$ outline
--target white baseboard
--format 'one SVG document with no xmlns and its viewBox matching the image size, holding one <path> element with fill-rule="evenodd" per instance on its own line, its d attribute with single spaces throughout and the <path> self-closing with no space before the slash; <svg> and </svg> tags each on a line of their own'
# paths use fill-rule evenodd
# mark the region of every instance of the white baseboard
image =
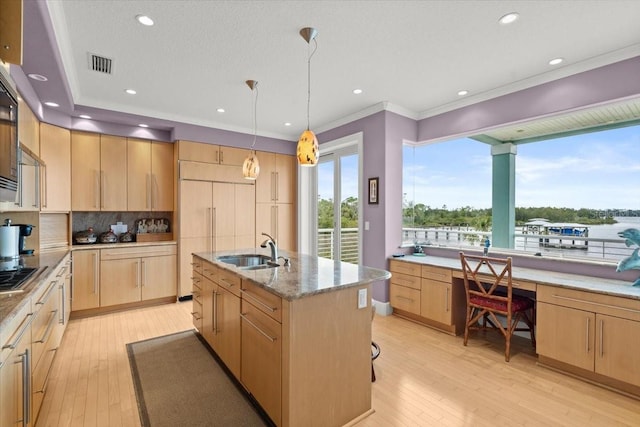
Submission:
<svg viewBox="0 0 640 427">
<path fill-rule="evenodd" d="M 376 314 L 383 316 L 387 316 L 392 314 L 393 310 L 389 302 L 383 302 L 377 301 L 372 299 L 372 304 L 373 304 L 375 308 Z"/>
</svg>

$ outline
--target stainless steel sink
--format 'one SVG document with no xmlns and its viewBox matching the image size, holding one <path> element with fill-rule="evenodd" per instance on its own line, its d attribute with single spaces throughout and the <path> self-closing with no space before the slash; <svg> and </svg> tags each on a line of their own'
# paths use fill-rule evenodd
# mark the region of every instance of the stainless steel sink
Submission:
<svg viewBox="0 0 640 427">
<path fill-rule="evenodd" d="M 270 265 L 267 263 L 271 262 L 271 257 L 266 255 L 258 254 L 241 254 L 237 255 L 229 255 L 217 257 L 218 261 L 231 264 L 239 267 L 240 268 L 246 268 L 251 267 L 251 269 L 266 268 L 271 268 L 279 265 L 275 263 L 270 263 L 274 265 Z"/>
<path fill-rule="evenodd" d="M 240 269 L 245 270 L 259 270 L 273 268 L 279 267 L 279 264 L 268 261 L 267 263 L 263 264 L 239 267 Z"/>
</svg>

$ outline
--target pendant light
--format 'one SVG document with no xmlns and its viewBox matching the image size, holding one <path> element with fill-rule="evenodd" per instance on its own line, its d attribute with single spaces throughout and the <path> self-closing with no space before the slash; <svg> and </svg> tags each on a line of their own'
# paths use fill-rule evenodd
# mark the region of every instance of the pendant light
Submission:
<svg viewBox="0 0 640 427">
<path fill-rule="evenodd" d="M 313 52 L 308 53 L 308 77 L 307 123 L 307 128 L 301 135 L 297 144 L 297 158 L 299 165 L 309 167 L 314 166 L 318 163 L 319 153 L 318 141 L 314 132 L 310 130 L 309 121 L 310 91 L 310 65 L 311 59 L 317 48 L 317 43 L 315 39 L 318 33 L 315 28 L 307 27 L 300 30 L 300 34 L 309 46 L 309 52 L 312 39 L 315 45 Z"/>
<path fill-rule="evenodd" d="M 246 83 L 252 91 L 253 107 L 253 112 L 252 116 L 253 120 L 253 129 L 254 131 L 253 142 L 251 146 L 251 151 L 248 157 L 244 160 L 243 167 L 243 175 L 245 179 L 252 180 L 256 180 L 259 174 L 260 167 L 259 166 L 259 162 L 254 149 L 257 135 L 257 112 L 258 82 L 254 80 L 247 80 Z"/>
</svg>

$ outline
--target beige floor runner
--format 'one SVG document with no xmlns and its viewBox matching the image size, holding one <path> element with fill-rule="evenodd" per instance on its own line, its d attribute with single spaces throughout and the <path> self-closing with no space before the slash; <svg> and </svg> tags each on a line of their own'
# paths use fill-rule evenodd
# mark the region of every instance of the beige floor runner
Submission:
<svg viewBox="0 0 640 427">
<path fill-rule="evenodd" d="M 165 426 L 239 426 L 267 426 L 247 397 L 229 377 L 193 330 L 127 344 L 129 357 L 142 426 L 160 427 Z"/>
</svg>

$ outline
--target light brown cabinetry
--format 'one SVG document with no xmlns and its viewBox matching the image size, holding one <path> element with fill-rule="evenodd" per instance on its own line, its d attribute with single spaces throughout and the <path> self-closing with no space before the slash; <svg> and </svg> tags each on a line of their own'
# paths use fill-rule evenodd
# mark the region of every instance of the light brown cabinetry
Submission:
<svg viewBox="0 0 640 427">
<path fill-rule="evenodd" d="M 234 166 L 242 166 L 245 158 L 249 155 L 250 150 L 218 145 L 181 140 L 177 142 L 178 148 L 178 159 L 214 164 L 218 164 Z"/>
<path fill-rule="evenodd" d="M 454 286 L 452 280 L 452 273 L 450 269 L 400 261 L 390 260 L 390 269 L 393 274 L 390 280 L 390 303 L 398 315 L 411 318 L 438 328 L 450 333 L 457 334 L 462 332 L 464 325 L 464 307 L 465 303 L 464 290 L 462 286 Z"/>
<path fill-rule="evenodd" d="M 203 308 L 203 298 L 204 294 L 203 292 L 204 280 L 202 274 L 204 262 L 194 257 L 193 258 L 192 292 L 192 311 L 191 313 L 194 327 L 204 335 Z"/>
<path fill-rule="evenodd" d="M 130 248 L 101 249 L 100 260 L 100 306 L 104 307 L 172 296 L 176 296 L 176 249 L 174 245 L 159 245 Z"/>
<path fill-rule="evenodd" d="M 19 425 L 30 426 L 34 424 L 31 415 L 31 328 L 33 317 L 31 310 L 31 299 L 18 310 L 13 320 L 9 322 L 8 327 L 0 331 L 0 427 Z"/>
<path fill-rule="evenodd" d="M 297 226 L 296 215 L 296 188 L 297 178 L 295 157 L 281 154 L 257 152 L 260 163 L 260 173 L 256 181 L 256 229 L 257 239 L 263 239 L 262 232 L 266 232 L 275 238 L 282 249 L 296 251 Z"/>
<path fill-rule="evenodd" d="M 72 176 L 72 211 L 127 211 L 127 177 L 126 138 L 85 132 L 73 131 L 71 136 Z"/>
<path fill-rule="evenodd" d="M 559 361 L 563 369 L 579 368 L 576 373 L 589 377 L 593 374 L 593 379 L 636 394 L 640 393 L 640 353 L 634 350 L 633 343 L 640 342 L 640 311 L 636 300 L 550 286 L 537 285 L 537 352 L 542 363 L 553 365 Z"/>
<path fill-rule="evenodd" d="M 23 9 L 22 0 L 3 0 L 0 4 L 0 48 L 0 60 L 18 65 L 22 65 L 22 61 Z"/>
<path fill-rule="evenodd" d="M 72 292 L 72 311 L 82 310 L 96 308 L 100 306 L 100 250 L 95 249 L 89 250 L 75 250 L 72 254 L 73 263 Z"/>
<path fill-rule="evenodd" d="M 41 195 L 41 211 L 67 212 L 71 210 L 71 138 L 69 130 L 44 123 L 40 123 L 40 156 L 46 165 L 42 178 Z"/>
<path fill-rule="evenodd" d="M 240 279 L 235 275 L 220 269 L 208 263 L 204 263 L 203 274 L 203 295 L 202 299 L 203 311 L 203 322 L 201 332 L 207 341 L 227 367 L 236 377 L 240 377 L 240 300 L 239 296 L 240 288 Z"/>
<path fill-rule="evenodd" d="M 40 152 L 40 122 L 28 105 L 21 96 L 18 96 L 19 111 L 18 120 L 18 135 L 21 146 L 27 147 L 32 152 L 39 156 Z"/>
<path fill-rule="evenodd" d="M 239 248 L 255 247 L 255 193 L 255 185 L 247 184 L 186 180 L 181 180 L 180 185 L 180 220 L 180 296 L 188 295 L 191 289 L 191 254 L 196 252 L 227 250 Z"/>
<path fill-rule="evenodd" d="M 173 185 L 174 172 L 173 165 L 173 144 L 128 138 L 127 143 L 127 210 L 132 211 L 174 211 L 173 202 L 174 198 Z"/>
<path fill-rule="evenodd" d="M 249 282 L 242 281 L 242 290 L 241 315 L 242 322 L 241 343 L 242 352 L 241 359 L 240 380 L 269 415 L 276 425 L 282 425 L 282 326 L 279 320 L 281 313 L 282 304 L 281 299 L 263 290 Z"/>
</svg>

